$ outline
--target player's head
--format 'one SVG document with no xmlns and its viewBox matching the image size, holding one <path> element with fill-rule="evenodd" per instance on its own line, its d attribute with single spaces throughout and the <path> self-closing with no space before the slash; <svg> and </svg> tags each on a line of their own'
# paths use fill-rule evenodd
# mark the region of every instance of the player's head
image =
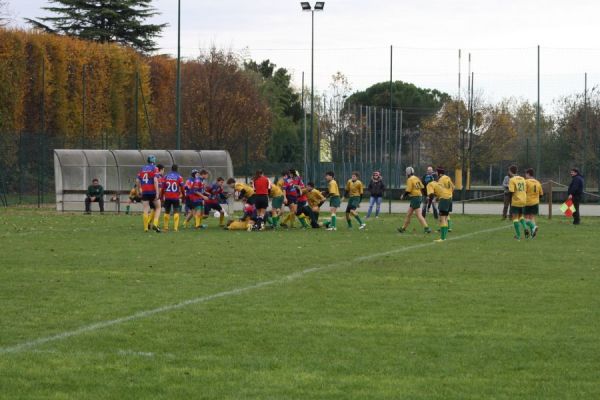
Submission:
<svg viewBox="0 0 600 400">
<path fill-rule="evenodd" d="M 433 172 L 433 168 L 430 164 L 428 167 L 427 165 L 427 169 L 426 171 L 428 175 L 432 175 L 434 171 Z"/>
<path fill-rule="evenodd" d="M 528 168 L 526 171 L 526 177 L 529 178 L 533 178 L 535 176 L 534 171 L 534 169 L 532 168 Z"/>
<path fill-rule="evenodd" d="M 437 174 L 440 175 L 440 176 L 445 174 L 445 169 L 443 167 L 439 166 L 436 169 Z M 432 167 L 428 167 L 428 174 L 429 172 L 429 168 L 430 168 Z"/>
<path fill-rule="evenodd" d="M 516 175 L 518 171 L 517 166 L 515 165 L 511 165 L 508 170 L 509 174 L 512 175 Z"/>
<path fill-rule="evenodd" d="M 94 186 L 98 186 L 99 185 L 99 181 L 98 178 L 94 178 L 92 181 L 92 185 Z"/>
<path fill-rule="evenodd" d="M 292 169 L 289 170 L 289 176 L 296 177 L 298 176 L 298 171 L 292 168 Z"/>
<path fill-rule="evenodd" d="M 208 176 L 209 175 L 207 170 L 203 169 L 199 171 L 199 174 L 202 179 L 206 179 Z"/>
<path fill-rule="evenodd" d="M 281 172 L 281 178 L 282 176 L 284 178 L 288 176 L 289 172 L 290 171 L 285 170 Z"/>
<path fill-rule="evenodd" d="M 330 181 L 334 179 L 335 175 L 333 171 L 327 171 L 325 175 L 325 179 L 328 181 Z"/>
<path fill-rule="evenodd" d="M 315 187 L 315 186 L 314 182 L 309 182 L 306 184 L 306 188 L 310 191 L 314 189 Z"/>
<path fill-rule="evenodd" d="M 234 187 L 236 182 L 234 178 L 229 178 L 226 183 L 230 186 L 233 187 Z"/>
<path fill-rule="evenodd" d="M 191 177 L 193 178 L 197 178 L 196 177 L 199 172 L 197 169 L 192 169 L 191 173 Z"/>
<path fill-rule="evenodd" d="M 264 175 L 263 170 L 259 169 L 260 170 L 256 170 L 255 173 L 255 179 L 263 175 L 263 173 Z"/>
<path fill-rule="evenodd" d="M 178 166 L 177 164 L 173 164 L 171 167 L 171 171 L 173 172 L 177 172 L 178 170 Z"/>
<path fill-rule="evenodd" d="M 151 163 L 152 164 L 156 163 L 156 159 L 155 155 L 149 155 L 147 158 L 147 162 Z"/>
<path fill-rule="evenodd" d="M 218 177 L 216 180 L 217 185 L 221 187 L 224 185 L 224 179 L 222 177 Z"/>
<path fill-rule="evenodd" d="M 159 171 L 160 174 L 164 174 L 165 168 L 163 164 L 157 164 L 156 166 Z"/>
<path fill-rule="evenodd" d="M 405 171 L 406 176 L 409 177 L 413 175 L 414 175 L 414 168 L 410 166 L 406 168 Z"/>
<path fill-rule="evenodd" d="M 355 171 L 353 171 L 351 177 L 352 180 L 354 181 L 358 180 L 360 175 L 359 172 Z"/>
</svg>

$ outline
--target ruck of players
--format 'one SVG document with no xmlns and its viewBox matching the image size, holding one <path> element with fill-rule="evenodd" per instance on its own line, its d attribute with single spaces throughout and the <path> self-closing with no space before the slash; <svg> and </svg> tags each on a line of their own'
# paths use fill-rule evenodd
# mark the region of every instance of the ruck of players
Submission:
<svg viewBox="0 0 600 400">
<path fill-rule="evenodd" d="M 189 177 L 185 178 L 179 174 L 177 165 L 172 165 L 168 173 L 152 154 L 137 175 L 137 184 L 130 194 L 130 201 L 137 199 L 143 203 L 143 230 L 159 232 L 171 230 L 171 214 L 173 219 L 172 230 L 176 232 L 180 226 L 180 214 L 184 213 L 183 228 L 206 229 L 203 218 L 212 215 L 219 219 L 219 227 L 230 230 L 262 231 L 266 229 L 292 228 L 338 230 L 337 212 L 343 201 L 334 171 L 325 172 L 326 190 L 320 191 L 313 182 L 305 182 L 296 169 L 285 170 L 272 181 L 261 170 L 257 170 L 250 183 L 237 182 L 234 178 L 217 177 L 213 182 L 209 181 L 209 172 L 203 169 L 193 169 Z M 442 166 L 435 169 L 429 166 L 424 177 L 418 178 L 413 167 L 406 167 L 406 186 L 401 198 L 409 201 L 408 209 L 402 225 L 396 230 L 402 234 L 406 233 L 414 215 L 425 234 L 431 234 L 432 230 L 427 223 L 426 214 L 431 211 L 438 222 L 439 242 L 445 241 L 452 230 L 451 217 L 455 185 Z M 539 212 L 539 204 L 543 191 L 540 182 L 536 180 L 532 169 L 527 169 L 524 177 L 520 176 L 516 166 L 510 166 L 509 171 L 509 190 L 511 197 L 510 210 L 516 239 L 536 237 L 539 230 L 535 219 Z M 358 172 L 353 172 L 345 185 L 344 196 L 346 200 L 345 219 L 347 228 L 352 229 L 355 221 L 359 230 L 364 230 L 367 226 L 358 209 L 366 191 Z M 377 204 L 377 218 L 384 188 L 379 171 L 375 171 L 369 187 L 373 193 L 370 201 L 369 218 L 373 204 Z M 228 215 L 223 207 L 231 196 L 242 204 L 242 216 L 236 219 L 224 220 Z M 162 229 L 159 222 L 162 212 L 163 216 Z"/>
</svg>

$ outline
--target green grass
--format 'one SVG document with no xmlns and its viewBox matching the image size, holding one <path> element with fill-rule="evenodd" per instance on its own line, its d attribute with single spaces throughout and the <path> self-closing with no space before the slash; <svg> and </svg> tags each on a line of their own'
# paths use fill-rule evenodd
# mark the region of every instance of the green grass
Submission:
<svg viewBox="0 0 600 400">
<path fill-rule="evenodd" d="M 401 215 L 368 221 L 368 231 L 347 230 L 342 220 L 338 231 L 225 232 L 216 228 L 214 217 L 208 230 L 160 234 L 143 233 L 139 216 L 58 214 L 49 210 L 1 209 L 0 214 L 0 298 L 0 397 L 30 399 L 136 398 L 254 399 L 583 399 L 600 398 L 600 296 L 600 250 L 597 236 L 600 220 L 589 218 L 576 228 L 563 218 L 541 219 L 538 239 L 515 242 L 510 225 L 494 217 L 454 216 L 455 226 L 450 242 L 435 244 L 414 225 L 415 231 L 402 235 L 394 232 Z M 248 289 L 42 343 L 30 342 L 145 311 L 242 288 Z"/>
</svg>

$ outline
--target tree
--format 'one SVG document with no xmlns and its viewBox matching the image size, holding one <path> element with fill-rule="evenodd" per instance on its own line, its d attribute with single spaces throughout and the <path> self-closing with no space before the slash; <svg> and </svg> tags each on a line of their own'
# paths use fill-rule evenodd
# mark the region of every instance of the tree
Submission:
<svg viewBox="0 0 600 400">
<path fill-rule="evenodd" d="M 60 6 L 43 7 L 44 10 L 51 12 L 59 16 L 38 18 L 40 20 L 26 19 L 32 26 L 48 32 L 80 37 L 80 38 L 104 43 L 109 42 L 115 42 L 123 45 L 130 46 L 139 51 L 147 53 L 156 50 L 156 43 L 153 39 L 157 36 L 167 24 L 149 24 L 144 22 L 159 13 L 151 6 L 152 0 L 48 0 Z"/>
<path fill-rule="evenodd" d="M 271 119 L 270 138 L 267 149 L 267 157 L 269 161 L 280 163 L 284 162 L 295 163 L 302 161 L 303 133 L 301 132 L 302 124 L 303 110 L 299 95 L 291 85 L 291 76 L 285 68 L 279 68 L 268 59 L 258 63 L 252 60 L 244 63 L 244 67 L 247 72 L 253 75 L 260 88 L 262 97 L 268 102 L 271 113 Z"/>
<path fill-rule="evenodd" d="M 395 81 L 392 88 L 393 92 L 392 107 L 402 109 L 404 112 L 403 126 L 407 128 L 415 128 L 420 122 L 421 118 L 430 116 L 436 113 L 446 101 L 450 100 L 450 95 L 435 89 L 424 89 L 410 83 L 399 81 Z M 351 104 L 375 106 L 385 108 L 389 108 L 390 104 L 390 86 L 389 82 L 381 82 L 371 86 L 365 90 L 352 94 L 346 101 L 347 104 Z"/>
</svg>

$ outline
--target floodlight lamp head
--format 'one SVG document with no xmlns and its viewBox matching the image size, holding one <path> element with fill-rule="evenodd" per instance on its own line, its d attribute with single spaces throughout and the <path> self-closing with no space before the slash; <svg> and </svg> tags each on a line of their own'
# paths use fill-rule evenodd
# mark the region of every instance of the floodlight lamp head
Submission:
<svg viewBox="0 0 600 400">
<path fill-rule="evenodd" d="M 303 11 L 311 11 L 312 9 L 312 8 L 309 2 L 300 2 L 301 7 Z"/>
<path fill-rule="evenodd" d="M 325 2 L 323 1 L 318 1 L 320 2 L 316 2 L 314 7 L 315 11 L 323 11 L 324 9 Z"/>
</svg>

